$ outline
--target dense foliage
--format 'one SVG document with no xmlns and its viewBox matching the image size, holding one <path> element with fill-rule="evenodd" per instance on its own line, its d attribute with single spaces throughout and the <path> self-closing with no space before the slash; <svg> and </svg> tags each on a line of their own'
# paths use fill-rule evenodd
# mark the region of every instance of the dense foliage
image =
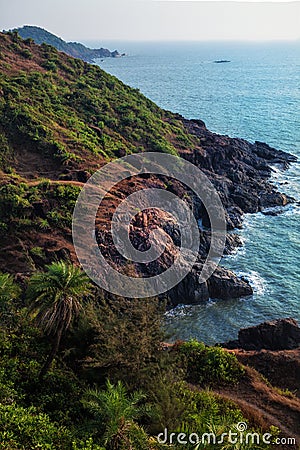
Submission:
<svg viewBox="0 0 300 450">
<path fill-rule="evenodd" d="M 59 53 L 55 48 L 45 44 L 37 46 L 30 41 L 23 41 L 16 34 L 8 35 L 0 34 L 0 66 L 1 70 L 0 83 L 0 112 L 2 125 L 0 135 L 2 166 L 6 171 L 14 164 L 12 153 L 21 143 L 23 147 L 53 160 L 59 169 L 60 163 L 78 165 L 84 158 L 85 168 L 99 160 L 138 151 L 159 151 L 177 154 L 177 148 L 187 148 L 193 144 L 193 138 L 184 129 L 182 124 L 174 114 L 164 111 L 136 90 L 129 87 L 97 67 Z M 21 60 L 19 65 L 14 64 L 13 54 Z"/>
<path fill-rule="evenodd" d="M 242 376 L 244 371 L 234 355 L 220 347 L 207 347 L 202 343 L 192 339 L 191 341 L 182 343 L 179 347 L 179 350 L 182 355 L 187 368 L 187 376 L 193 381 L 202 384 L 218 384 L 224 382 L 236 383 Z"/>
<path fill-rule="evenodd" d="M 175 154 L 198 144 L 174 114 L 162 110 L 142 95 L 96 67 L 66 56 L 48 45 L 37 46 L 30 40 L 23 41 L 16 33 L 0 34 L 0 262 L 6 273 L 0 273 L 0 449 L 7 450 L 152 450 L 164 448 L 195 448 L 196 444 L 159 444 L 155 437 L 167 428 L 171 432 L 202 433 L 214 430 L 219 437 L 225 430 L 246 419 L 237 406 L 206 388 L 217 383 L 237 383 L 243 378 L 243 370 L 234 356 L 218 348 L 209 348 L 195 341 L 164 349 L 162 327 L 163 305 L 160 299 L 131 300 L 106 296 L 89 282 L 77 266 L 72 265 L 71 223 L 72 213 L 82 180 L 106 161 L 129 153 L 150 150 Z M 226 441 L 220 449 L 242 448 Z M 215 445 L 199 442 L 197 448 L 213 449 Z M 265 448 L 249 444 L 245 449 Z"/>
<path fill-rule="evenodd" d="M 176 345 L 166 352 L 161 346 L 162 334 L 161 330 L 162 310 L 159 300 L 151 299 L 131 301 L 120 298 L 105 299 L 97 289 L 92 290 L 84 275 L 75 267 L 64 262 L 49 265 L 45 272 L 36 272 L 20 290 L 10 275 L 0 274 L 1 323 L 0 346 L 0 448 L 7 450 L 43 449 L 98 450 L 147 450 L 165 448 L 155 437 L 166 429 L 176 433 L 184 432 L 201 434 L 215 430 L 217 436 L 237 423 L 245 420 L 240 410 L 232 403 L 203 388 L 207 384 L 218 381 L 225 383 L 237 382 L 243 375 L 243 370 L 234 356 L 218 348 L 209 348 L 196 341 Z M 191 444 L 183 446 L 174 441 L 170 448 L 196 448 Z M 191 378 L 193 364 L 196 376 L 193 388 L 187 383 Z M 48 359 L 52 353 L 51 363 L 40 377 L 41 372 Z M 59 345 L 52 351 L 57 335 L 61 330 Z M 205 445 L 200 442 L 198 448 L 214 448 L 212 444 Z M 237 448 L 225 442 L 223 448 Z M 23 293 L 27 288 L 27 298 Z M 254 448 L 267 448 L 262 445 Z"/>
</svg>

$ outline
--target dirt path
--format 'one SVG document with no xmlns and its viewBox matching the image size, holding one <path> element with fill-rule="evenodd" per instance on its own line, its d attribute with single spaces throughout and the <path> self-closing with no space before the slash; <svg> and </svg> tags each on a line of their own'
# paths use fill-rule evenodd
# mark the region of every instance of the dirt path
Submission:
<svg viewBox="0 0 300 450">
<path fill-rule="evenodd" d="M 258 372 L 251 368 L 246 367 L 246 378 L 235 386 L 232 385 L 215 390 L 218 394 L 227 399 L 231 400 L 238 405 L 248 420 L 257 424 L 266 429 L 272 425 L 281 429 L 285 437 L 295 438 L 299 446 L 300 442 L 300 398 L 291 398 L 280 394 L 272 387 L 263 382 Z M 297 446 L 289 445 L 281 448 L 287 448 L 294 449 L 298 448 Z"/>
<path fill-rule="evenodd" d="M 77 181 L 69 180 L 48 180 L 47 178 L 47 183 L 48 181 L 50 185 L 71 185 L 76 186 L 83 187 L 85 183 Z M 27 184 L 29 186 L 36 186 L 42 183 L 44 181 L 42 180 L 35 180 L 31 181 L 28 181 Z"/>
</svg>

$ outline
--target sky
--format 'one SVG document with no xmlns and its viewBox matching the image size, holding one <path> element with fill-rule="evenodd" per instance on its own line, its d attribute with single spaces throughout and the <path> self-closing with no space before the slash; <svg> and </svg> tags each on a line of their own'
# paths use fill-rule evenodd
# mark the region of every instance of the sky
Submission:
<svg viewBox="0 0 300 450">
<path fill-rule="evenodd" d="M 291 40 L 300 39 L 300 2 L 278 1 L 261 2 L 257 1 L 245 1 L 157 0 L 0 0 L 0 30 L 12 28 L 26 24 L 40 26 L 67 40 L 85 41 L 89 40 L 110 41 L 179 41 L 234 40 L 238 41 Z"/>
</svg>

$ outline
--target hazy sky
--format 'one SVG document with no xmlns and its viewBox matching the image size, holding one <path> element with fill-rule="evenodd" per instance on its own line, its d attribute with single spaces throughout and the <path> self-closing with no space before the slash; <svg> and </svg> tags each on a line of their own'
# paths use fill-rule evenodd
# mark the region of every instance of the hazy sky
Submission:
<svg viewBox="0 0 300 450">
<path fill-rule="evenodd" d="M 300 39 L 300 1 L 294 2 L 280 2 L 212 1 L 136 0 L 0 0 L 0 30 L 28 24 L 41 26 L 67 40 L 220 40 L 226 39 L 235 40 L 267 40 Z"/>
</svg>

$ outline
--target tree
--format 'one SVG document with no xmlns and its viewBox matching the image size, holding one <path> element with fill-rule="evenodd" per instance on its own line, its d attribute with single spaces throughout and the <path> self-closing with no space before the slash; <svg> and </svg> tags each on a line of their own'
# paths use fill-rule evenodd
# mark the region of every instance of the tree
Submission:
<svg viewBox="0 0 300 450">
<path fill-rule="evenodd" d="M 102 429 L 104 444 L 109 450 L 132 449 L 138 448 L 141 450 L 148 447 L 148 438 L 144 430 L 134 422 L 147 412 L 145 405 L 141 405 L 141 401 L 145 399 L 145 395 L 141 391 L 136 391 L 129 395 L 121 381 L 114 385 L 107 379 L 106 390 L 90 389 L 87 390 L 83 400 L 84 406 L 95 418 Z"/>
<path fill-rule="evenodd" d="M 160 352 L 163 335 L 162 327 L 164 306 L 157 298 L 143 299 L 128 299 L 120 297 L 116 297 L 109 299 L 102 299 L 101 294 L 96 292 L 94 304 L 90 303 L 86 314 L 80 322 L 81 331 L 85 331 L 85 345 L 81 352 L 74 356 L 78 359 L 77 365 L 82 364 L 91 381 L 96 379 L 104 381 L 108 378 L 114 383 L 119 380 L 124 381 L 129 388 L 144 387 L 152 382 L 152 378 L 159 368 L 162 352 Z M 73 335 L 73 347 L 79 349 L 83 340 L 81 335 Z M 135 377 L 131 377 L 134 372 Z"/>
<path fill-rule="evenodd" d="M 32 313 L 37 324 L 45 333 L 53 338 L 52 349 L 41 370 L 39 377 L 41 381 L 48 371 L 59 349 L 62 336 L 69 328 L 72 322 L 80 313 L 85 296 L 90 293 L 91 285 L 88 277 L 79 268 L 61 261 L 53 263 L 47 266 L 47 271 L 35 274 L 31 277 L 27 291 L 27 297 L 30 303 L 29 310 Z"/>
</svg>

